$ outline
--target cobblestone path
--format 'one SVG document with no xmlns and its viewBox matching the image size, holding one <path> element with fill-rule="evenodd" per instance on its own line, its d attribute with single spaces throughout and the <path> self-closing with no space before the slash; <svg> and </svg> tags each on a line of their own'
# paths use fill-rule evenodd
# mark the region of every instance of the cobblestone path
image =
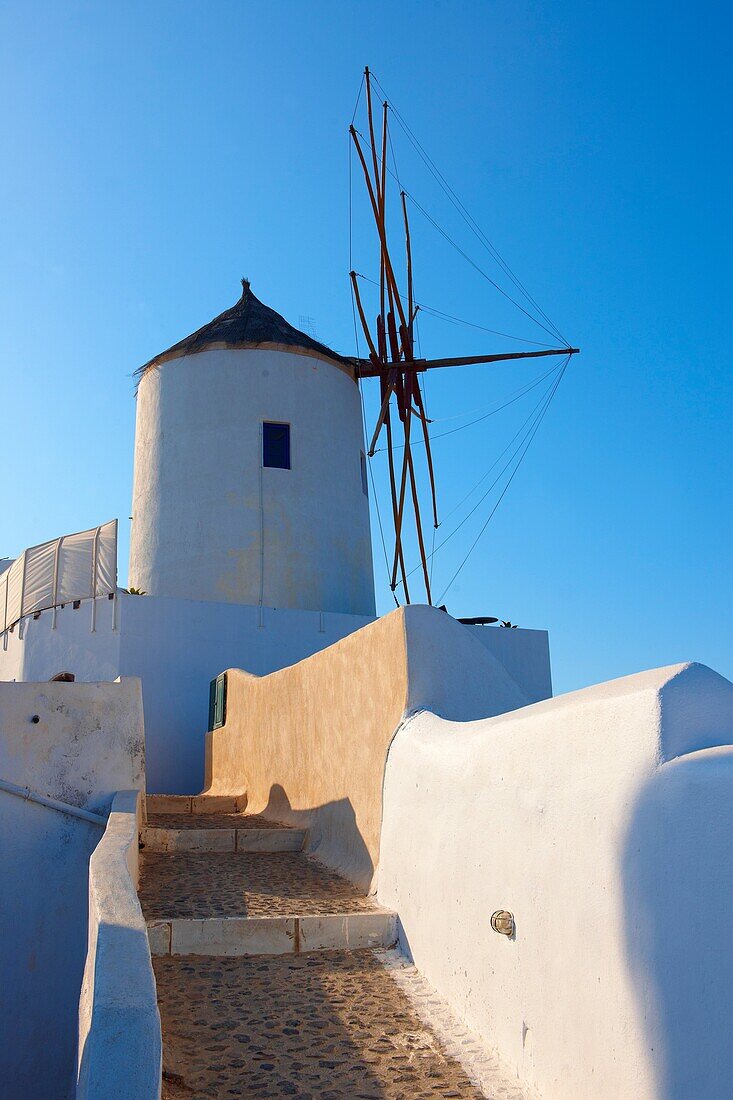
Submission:
<svg viewBox="0 0 733 1100">
<path fill-rule="evenodd" d="M 375 908 L 371 900 L 358 894 L 351 884 L 300 853 L 251 854 L 238 852 L 196 852 L 152 853 L 142 852 L 142 874 L 139 895 L 144 914 L 149 919 L 162 919 L 173 916 L 193 919 L 234 916 L 277 916 L 359 912 Z"/>
<path fill-rule="evenodd" d="M 465 1031 L 445 1025 L 446 1011 L 436 1016 L 434 1006 L 442 1004 L 397 950 L 385 950 L 394 940 L 394 919 L 345 880 L 298 852 L 197 851 L 184 848 L 201 828 L 226 830 L 248 828 L 244 814 L 198 812 L 149 814 L 148 828 L 176 834 L 184 850 L 146 851 L 143 829 L 139 896 L 153 945 L 155 924 L 170 922 L 175 931 L 153 960 L 163 1032 L 163 1100 L 299 1097 L 303 1100 L 480 1100 L 525 1100 Z M 253 938 L 221 935 L 221 926 L 261 925 L 287 921 L 301 931 L 258 948 Z M 191 921 L 214 931 L 185 942 L 196 954 L 178 954 L 175 927 Z M 252 816 L 252 829 L 286 829 Z M 311 938 L 314 919 L 323 927 L 321 941 Z"/>
<path fill-rule="evenodd" d="M 485 1095 L 471 1083 L 460 1065 L 445 1053 L 436 1037 L 419 1019 L 407 999 L 371 951 L 326 951 L 313 954 L 232 958 L 162 957 L 154 961 L 163 1028 L 165 1081 L 170 1096 L 268 1098 L 298 1097 L 302 1100 L 379 1100 L 433 1100 L 450 1097 L 478 1100 Z"/>
<path fill-rule="evenodd" d="M 150 827 L 176 829 L 188 828 L 203 829 L 230 829 L 234 828 L 259 829 L 282 829 L 288 827 L 280 823 L 265 818 L 260 815 L 241 812 L 227 813 L 148 813 L 147 818 L 147 823 Z"/>
</svg>

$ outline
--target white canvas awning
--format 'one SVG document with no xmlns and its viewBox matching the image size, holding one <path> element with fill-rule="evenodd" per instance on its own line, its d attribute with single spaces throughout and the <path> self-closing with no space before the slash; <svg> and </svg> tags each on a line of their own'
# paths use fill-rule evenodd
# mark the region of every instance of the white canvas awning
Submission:
<svg viewBox="0 0 733 1100">
<path fill-rule="evenodd" d="M 95 528 L 65 536 L 25 550 L 0 577 L 0 629 L 5 630 L 26 615 L 73 601 L 108 595 L 116 591 L 117 579 L 117 519 Z"/>
</svg>

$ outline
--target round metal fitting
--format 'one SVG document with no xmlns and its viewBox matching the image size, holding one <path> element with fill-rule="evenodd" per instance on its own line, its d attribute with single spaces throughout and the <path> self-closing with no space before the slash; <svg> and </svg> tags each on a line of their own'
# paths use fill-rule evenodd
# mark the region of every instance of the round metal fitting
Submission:
<svg viewBox="0 0 733 1100">
<path fill-rule="evenodd" d="M 498 933 L 509 937 L 513 936 L 515 931 L 515 923 L 513 914 L 509 911 L 505 910 L 497 910 L 492 914 L 490 923 L 493 930 Z"/>
</svg>

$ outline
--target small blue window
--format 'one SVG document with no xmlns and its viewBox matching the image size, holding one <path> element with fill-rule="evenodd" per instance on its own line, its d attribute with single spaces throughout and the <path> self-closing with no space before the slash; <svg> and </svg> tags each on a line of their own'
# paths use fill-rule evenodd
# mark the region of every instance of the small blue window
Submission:
<svg viewBox="0 0 733 1100">
<path fill-rule="evenodd" d="M 290 425 L 286 423 L 272 422 L 263 422 L 263 452 L 262 461 L 264 467 L 284 469 L 291 470 L 290 433 Z"/>
</svg>

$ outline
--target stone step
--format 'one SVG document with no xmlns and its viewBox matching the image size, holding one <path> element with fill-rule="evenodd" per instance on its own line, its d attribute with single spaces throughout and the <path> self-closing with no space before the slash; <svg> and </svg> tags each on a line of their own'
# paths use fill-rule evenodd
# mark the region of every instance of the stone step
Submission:
<svg viewBox="0 0 733 1100">
<path fill-rule="evenodd" d="M 208 851 L 213 852 L 258 852 L 263 853 L 298 852 L 302 850 L 306 834 L 305 830 L 286 827 L 274 827 L 258 828 L 248 824 L 244 827 L 219 828 L 213 827 L 198 828 L 189 826 L 172 828 L 155 824 L 143 827 L 140 832 L 140 848 L 152 852 Z"/>
<path fill-rule="evenodd" d="M 149 920 L 147 924 L 151 955 L 169 955 L 240 956 L 294 954 L 325 950 L 353 950 L 367 948 L 389 948 L 397 942 L 396 913 L 376 908 L 365 912 L 265 916 L 194 919 Z"/>
<path fill-rule="evenodd" d="M 237 955 L 299 953 L 331 949 L 349 950 L 391 946 L 397 939 L 396 915 L 379 907 L 345 879 L 299 852 L 271 853 L 235 851 L 156 851 L 142 850 L 139 894 L 153 954 Z"/>
<path fill-rule="evenodd" d="M 243 794 L 238 796 L 186 795 L 156 795 L 150 794 L 145 797 L 146 812 L 148 816 L 152 814 L 190 814 L 233 813 L 245 811 L 247 803 L 247 796 Z"/>
</svg>

